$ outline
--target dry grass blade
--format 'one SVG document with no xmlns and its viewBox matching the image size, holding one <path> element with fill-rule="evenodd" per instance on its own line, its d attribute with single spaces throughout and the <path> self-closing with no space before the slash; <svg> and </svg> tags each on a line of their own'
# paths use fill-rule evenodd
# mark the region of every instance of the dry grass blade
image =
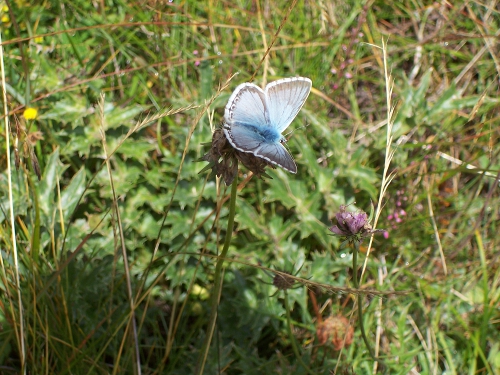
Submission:
<svg viewBox="0 0 500 375">
<path fill-rule="evenodd" d="M 128 327 L 131 326 L 132 332 L 132 337 L 134 341 L 135 353 L 135 361 L 134 374 L 141 375 L 141 363 L 139 347 L 139 342 L 135 309 L 135 304 L 129 265 L 128 260 L 128 254 L 125 245 L 125 239 L 119 206 L 113 179 L 113 174 L 110 162 L 110 157 L 108 156 L 105 129 L 105 118 L 104 111 L 105 95 L 101 93 L 99 104 L 99 110 L 100 130 L 102 141 L 102 145 L 104 152 L 108 174 L 109 182 L 113 197 L 113 206 L 117 219 L 118 228 L 120 239 L 120 244 L 122 252 L 122 256 L 124 267 L 124 271 L 126 279 L 127 292 L 129 300 L 130 310 L 130 319 L 126 329 L 124 335 L 116 361 L 118 364 L 120 359 L 123 348 L 127 340 L 128 332 Z M 119 370 L 119 366 L 114 366 L 113 375 Z"/>
<path fill-rule="evenodd" d="M 3 102 L 5 130 L 6 150 L 7 171 L 8 185 L 9 217 L 10 221 L 12 254 L 13 258 L 16 291 L 18 308 L 17 309 L 18 315 L 16 318 L 14 303 L 10 297 L 9 300 L 13 320 L 18 319 L 14 328 L 19 348 L 20 359 L 22 365 L 21 372 L 26 375 L 25 360 L 26 353 L 25 346 L 25 341 L 23 304 L 21 291 L 19 271 L 19 258 L 18 254 L 16 233 L 14 213 L 14 208 L 11 163 L 10 160 L 11 156 L 10 149 L 10 127 L 7 103 L 4 58 L 2 40 L 0 32 L 0 62 Z M 3 270 L 4 280 L 7 280 L 7 272 L 3 260 L 3 256 L 0 256 L 1 265 Z M 3 284 L 7 287 L 7 282 Z"/>
<path fill-rule="evenodd" d="M 395 176 L 395 171 L 389 172 L 390 164 L 395 152 L 392 148 L 393 140 L 393 125 L 395 110 L 395 108 L 392 104 L 392 95 L 393 81 L 388 69 L 387 43 L 382 40 L 382 47 L 373 46 L 381 49 L 383 53 L 384 70 L 384 74 L 386 85 L 386 101 L 387 109 L 386 144 L 384 166 L 378 202 L 375 211 L 375 215 L 373 224 L 373 228 L 375 231 L 382 209 L 385 195 L 388 188 Z M 362 269 L 362 275 L 364 274 L 370 253 L 373 241 L 373 235 L 370 239 L 366 256 Z"/>
</svg>

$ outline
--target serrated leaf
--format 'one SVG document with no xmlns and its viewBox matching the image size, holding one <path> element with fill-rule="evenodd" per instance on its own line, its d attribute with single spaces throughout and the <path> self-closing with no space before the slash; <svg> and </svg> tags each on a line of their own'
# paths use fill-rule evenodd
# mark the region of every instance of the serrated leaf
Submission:
<svg viewBox="0 0 500 375">
<path fill-rule="evenodd" d="M 156 145 L 146 140 L 134 140 L 127 142 L 122 143 L 116 153 L 122 154 L 125 160 L 130 159 L 137 161 L 145 166 L 150 158 L 150 152 L 156 149 Z"/>
<path fill-rule="evenodd" d="M 113 108 L 110 112 L 105 112 L 105 123 L 106 129 L 111 129 L 116 128 L 120 126 L 129 126 L 136 123 L 132 120 L 139 114 L 151 107 L 151 106 L 136 105 L 132 105 L 124 108 L 118 107 Z"/>
<path fill-rule="evenodd" d="M 351 185 L 355 187 L 359 188 L 369 193 L 372 199 L 376 200 L 377 194 L 376 183 L 378 182 L 378 178 L 374 171 L 370 168 L 359 165 L 348 167 L 345 172 L 347 177 L 350 181 Z"/>
<path fill-rule="evenodd" d="M 292 208 L 295 204 L 295 200 L 289 195 L 289 191 L 286 188 L 285 184 L 281 182 L 274 182 L 270 184 L 270 188 L 266 190 L 266 201 L 270 202 L 275 201 L 280 201 L 284 206 L 288 208 Z M 274 180 L 275 178 L 275 173 L 270 171 L 268 172 Z"/>
<path fill-rule="evenodd" d="M 31 75 L 31 79 L 34 84 L 34 92 L 39 93 L 43 91 L 54 91 L 60 88 L 62 83 L 60 78 L 53 66 L 47 59 L 43 58 L 36 59 L 40 64 L 40 69 L 33 70 L 35 76 Z M 39 72 L 43 74 L 35 74 Z"/>
<path fill-rule="evenodd" d="M 236 215 L 235 220 L 238 224 L 238 228 L 242 230 L 245 229 L 249 229 L 254 236 L 255 234 L 258 238 L 262 238 L 262 228 L 260 224 L 260 218 L 254 207 L 246 202 L 245 200 L 239 199 L 236 203 Z"/>
<path fill-rule="evenodd" d="M 71 96 L 67 96 L 53 104 L 53 106 L 49 110 L 45 111 L 40 114 L 39 118 L 44 120 L 51 119 L 62 122 L 64 124 L 75 123 L 76 120 L 83 118 L 94 112 L 93 109 L 87 108 L 86 104 L 86 100 L 80 97 Z"/>
</svg>

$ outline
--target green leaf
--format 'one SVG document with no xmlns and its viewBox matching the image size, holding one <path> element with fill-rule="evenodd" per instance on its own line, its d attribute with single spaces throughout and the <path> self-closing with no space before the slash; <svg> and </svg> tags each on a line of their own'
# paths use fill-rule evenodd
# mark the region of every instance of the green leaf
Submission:
<svg viewBox="0 0 500 375">
<path fill-rule="evenodd" d="M 356 165 L 346 169 L 345 172 L 348 179 L 349 179 L 352 186 L 360 189 L 367 192 L 373 200 L 376 200 L 378 192 L 377 188 L 378 178 L 373 169 L 360 165 Z"/>
<path fill-rule="evenodd" d="M 246 200 L 242 199 L 238 199 L 236 203 L 236 215 L 235 220 L 238 224 L 238 228 L 241 230 L 246 229 L 250 230 L 250 232 L 258 238 L 262 238 L 264 233 L 261 224 L 261 218 L 252 205 L 248 204 Z"/>
<path fill-rule="evenodd" d="M 113 107 L 110 111 L 109 107 L 105 113 L 105 130 L 110 129 L 117 128 L 120 126 L 125 126 L 129 127 L 135 124 L 135 121 L 131 121 L 139 114 L 152 107 L 151 106 L 137 105 L 133 105 L 126 107 Z"/>
<path fill-rule="evenodd" d="M 74 95 L 69 95 L 58 101 L 48 110 L 40 114 L 39 118 L 45 120 L 51 119 L 56 120 L 64 124 L 71 124 L 76 127 L 75 121 L 85 117 L 93 113 L 93 109 L 89 109 L 86 104 L 86 100 L 81 97 Z"/>
<path fill-rule="evenodd" d="M 81 168 L 73 177 L 70 182 L 67 186 L 61 193 L 61 204 L 63 212 L 65 218 L 69 218 L 72 214 L 81 198 L 85 190 L 86 177 L 84 168 Z"/>
<path fill-rule="evenodd" d="M 52 222 L 52 214 L 54 207 L 54 197 L 56 184 L 58 176 L 59 154 L 59 148 L 56 148 L 53 153 L 49 155 L 48 159 L 46 160 L 45 167 L 39 186 L 39 205 L 41 210 L 44 214 L 49 223 Z M 46 219 L 41 221 L 45 223 Z"/>
<path fill-rule="evenodd" d="M 436 103 L 432 107 L 429 111 L 426 117 L 427 122 L 434 123 L 440 120 L 445 115 L 451 111 L 461 109 L 457 104 L 456 99 L 460 98 L 461 95 L 453 83 L 440 97 Z"/>
<path fill-rule="evenodd" d="M 119 150 L 118 148 L 117 153 L 123 155 L 125 160 L 130 159 L 138 162 L 145 166 L 150 159 L 150 153 L 156 149 L 155 144 L 143 139 L 139 140 L 133 139 L 134 140 L 127 141 L 121 144 Z"/>
<path fill-rule="evenodd" d="M 32 207 L 32 202 L 30 197 L 26 191 L 27 185 L 23 183 L 26 178 L 23 167 L 18 170 L 14 170 L 12 177 L 12 194 L 14 210 L 17 215 L 27 215 L 28 209 Z M 9 217 L 9 205 L 10 207 L 8 192 L 9 188 L 8 183 L 7 169 L 0 175 L 0 224 Z"/>
</svg>

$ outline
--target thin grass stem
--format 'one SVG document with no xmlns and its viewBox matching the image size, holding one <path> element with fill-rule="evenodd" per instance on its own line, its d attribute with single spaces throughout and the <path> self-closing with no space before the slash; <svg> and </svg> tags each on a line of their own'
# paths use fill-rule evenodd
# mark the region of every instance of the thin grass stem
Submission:
<svg viewBox="0 0 500 375">
<path fill-rule="evenodd" d="M 135 373 L 139 375 L 141 374 L 141 365 L 138 334 L 136 318 L 134 296 L 132 286 L 127 250 L 125 244 L 125 240 L 119 207 L 112 172 L 108 155 L 104 122 L 104 107 L 105 97 L 103 93 L 101 94 L 99 105 L 100 113 L 100 126 L 103 148 L 105 155 L 109 181 L 113 197 L 114 208 L 118 223 L 118 231 L 119 231 L 123 262 L 126 281 L 128 298 L 131 311 L 129 324 L 130 323 L 132 331 L 132 337 L 134 341 L 134 351 Z M 114 373 L 120 368 L 117 364 L 114 368 Z M 129 330 L 125 330 L 126 333 Z"/>
<path fill-rule="evenodd" d="M 20 282 L 18 255 L 16 240 L 16 236 L 13 200 L 12 174 L 10 158 L 10 126 L 8 114 L 7 100 L 6 91 L 4 59 L 1 32 L 0 34 L 0 63 L 2 87 L 5 130 L 6 154 L 8 185 L 9 216 L 11 228 L 13 257 L 14 265 L 15 283 L 17 294 L 19 318 L 19 330 L 15 327 L 16 337 L 18 342 L 21 365 L 21 373 L 26 374 L 25 360 L 26 362 L 23 306 Z M 12 308 L 12 315 L 14 319 L 14 311 Z"/>
<path fill-rule="evenodd" d="M 235 211 L 236 198 L 237 194 L 237 177 L 233 181 L 231 189 L 231 196 L 230 200 L 228 221 L 225 240 L 223 248 L 218 258 L 215 271 L 215 277 L 211 303 L 211 312 L 209 320 L 205 340 L 198 361 L 196 374 L 200 375 L 203 374 L 204 367 L 206 362 L 217 319 L 218 309 L 223 281 L 223 277 L 224 271 L 223 266 L 230 244 L 233 230 Z"/>
<path fill-rule="evenodd" d="M 379 361 L 375 356 L 374 352 L 367 338 L 364 326 L 362 306 L 362 295 L 357 293 L 357 305 L 358 317 L 360 328 L 361 334 L 364 342 L 371 356 L 374 361 Z M 360 280 L 358 280 L 358 269 L 357 261 L 359 249 L 359 241 L 354 241 L 353 252 L 353 280 L 355 288 L 359 290 L 359 284 Z"/>
<path fill-rule="evenodd" d="M 305 363 L 303 360 L 299 350 L 294 336 L 293 336 L 291 319 L 289 302 L 288 297 L 286 290 L 284 291 L 285 299 L 284 297 L 285 303 L 286 316 L 287 324 L 287 328 L 291 344 L 295 355 L 298 361 L 304 368 L 308 374 L 315 374 Z"/>
</svg>

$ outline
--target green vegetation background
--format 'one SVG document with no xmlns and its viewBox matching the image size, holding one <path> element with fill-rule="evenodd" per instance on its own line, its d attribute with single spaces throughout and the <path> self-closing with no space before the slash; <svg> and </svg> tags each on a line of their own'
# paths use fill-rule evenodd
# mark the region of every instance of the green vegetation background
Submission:
<svg viewBox="0 0 500 375">
<path fill-rule="evenodd" d="M 374 372 L 374 364 L 361 338 L 354 308 L 356 295 L 334 289 L 352 287 L 352 252 L 329 233 L 330 220 L 344 203 L 369 212 L 371 201 L 378 202 L 386 157 L 387 104 L 382 41 L 387 41 L 388 63 L 394 82 L 391 98 L 395 108 L 392 148 L 395 152 L 388 172 L 395 173 L 382 201 L 383 211 L 377 226 L 389 232 L 375 237 L 361 288 L 408 293 L 364 297 L 364 323 L 370 341 L 384 361 L 377 371 L 393 374 L 500 374 L 499 189 L 499 5 L 497 1 L 266 1 L 121 1 L 3 1 L 1 13 L 6 102 L 12 128 L 9 152 L 3 126 L 1 187 L 0 370 L 1 374 L 134 374 L 139 362 L 142 374 L 194 374 L 206 333 L 217 253 L 226 235 L 228 188 L 214 177 L 199 173 L 207 164 L 197 161 L 207 150 L 213 128 L 221 123 L 225 104 L 233 88 L 254 76 L 257 84 L 291 76 L 311 77 L 314 90 L 291 127 L 288 146 L 298 165 L 297 176 L 278 169 L 267 171 L 271 179 L 259 180 L 240 167 L 236 215 L 214 337 L 204 373 L 253 374 L 361 374 Z M 353 343 L 336 351 L 330 339 L 322 346 L 315 335 L 319 320 L 332 316 L 346 316 L 354 328 Z M 277 291 L 266 268 L 290 272 L 303 280 L 295 290 Z M 126 275 L 130 277 L 137 328 L 134 336 Z M 308 288 L 302 284 L 309 280 L 332 288 Z M 14 204 L 15 249 L 9 204 Z M 226 90 L 217 91 L 235 73 Z M 37 109 L 33 120 L 26 108 Z M 139 345 L 139 361 L 136 357 L 135 340 Z M 260 63 L 272 43 L 267 59 Z"/>
</svg>

